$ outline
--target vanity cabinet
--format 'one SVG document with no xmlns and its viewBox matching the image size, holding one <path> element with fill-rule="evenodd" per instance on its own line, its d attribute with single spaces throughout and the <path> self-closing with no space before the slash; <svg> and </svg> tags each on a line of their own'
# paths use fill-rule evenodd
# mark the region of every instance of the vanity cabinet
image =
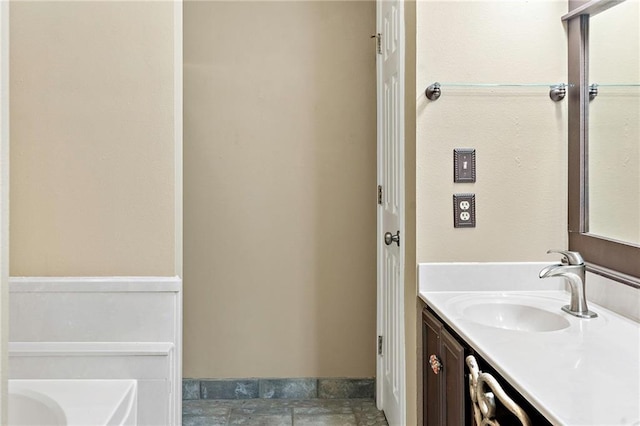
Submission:
<svg viewBox="0 0 640 426">
<path fill-rule="evenodd" d="M 441 321 L 434 315 L 425 309 L 422 314 L 423 358 L 424 425 L 462 425 L 467 424 L 468 415 L 465 402 L 468 398 L 468 392 L 465 380 L 465 347 L 450 333 L 445 329 Z"/>
<path fill-rule="evenodd" d="M 469 372 L 466 362 L 467 355 L 473 355 L 478 363 L 480 370 L 492 374 L 508 396 L 528 414 L 532 425 L 539 426 L 552 425 L 542 415 L 484 360 L 476 353 L 474 349 L 445 324 L 438 316 L 425 305 L 422 314 L 422 356 L 423 378 L 423 426 L 458 426 L 474 424 L 468 378 Z M 495 419 L 502 425 L 520 425 L 521 423 L 496 399 Z"/>
</svg>

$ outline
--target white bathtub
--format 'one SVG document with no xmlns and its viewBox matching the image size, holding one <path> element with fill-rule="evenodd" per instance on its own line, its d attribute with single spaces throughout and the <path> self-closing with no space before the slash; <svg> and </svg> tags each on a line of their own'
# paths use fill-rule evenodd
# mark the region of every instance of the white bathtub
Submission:
<svg viewBox="0 0 640 426">
<path fill-rule="evenodd" d="M 137 380 L 9 380 L 9 396 L 8 403 L 9 425 L 14 426 L 88 426 L 136 426 L 137 408 Z"/>
</svg>

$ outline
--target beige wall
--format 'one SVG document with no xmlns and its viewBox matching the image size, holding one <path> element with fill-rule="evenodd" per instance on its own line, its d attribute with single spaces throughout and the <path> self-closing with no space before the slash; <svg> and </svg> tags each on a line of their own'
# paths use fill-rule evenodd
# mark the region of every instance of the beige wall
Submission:
<svg viewBox="0 0 640 426">
<path fill-rule="evenodd" d="M 550 248 L 562 248 L 567 246 L 567 153 L 566 101 L 555 103 L 548 98 L 548 89 L 497 88 L 485 89 L 444 87 L 440 100 L 429 102 L 424 95 L 424 89 L 432 82 L 511 83 L 562 82 L 567 79 L 565 30 L 559 18 L 567 12 L 567 2 L 563 1 L 472 2 L 422 1 L 417 3 L 417 237 L 418 261 L 529 261 L 551 259 L 545 252 Z M 457 147 L 473 147 L 477 154 L 477 182 L 473 184 L 453 184 L 452 150 Z M 477 225 L 476 229 L 453 229 L 452 194 L 470 192 L 476 193 Z"/>
<path fill-rule="evenodd" d="M 375 32 L 375 4 L 371 2 L 185 2 L 185 252 L 184 377 L 233 377 L 374 376 L 375 368 L 376 251 L 375 246 L 376 213 L 375 50 L 369 35 Z"/>
<path fill-rule="evenodd" d="M 173 4 L 169 2 L 137 2 L 103 1 L 69 2 L 30 1 L 11 3 L 11 275 L 171 275 L 175 274 L 174 195 L 174 35 Z"/>
<path fill-rule="evenodd" d="M 603 86 L 599 88 L 599 94 L 589 105 L 589 232 L 640 245 L 640 122 L 640 88 Z M 589 43 L 590 83 L 605 84 L 638 83 L 640 79 L 640 1 L 627 1 L 590 19 Z"/>
</svg>

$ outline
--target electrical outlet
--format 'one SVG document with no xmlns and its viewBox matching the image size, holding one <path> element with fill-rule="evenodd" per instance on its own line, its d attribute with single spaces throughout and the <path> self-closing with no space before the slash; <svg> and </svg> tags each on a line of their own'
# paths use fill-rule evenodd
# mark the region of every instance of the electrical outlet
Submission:
<svg viewBox="0 0 640 426">
<path fill-rule="evenodd" d="M 454 183 L 472 183 L 476 182 L 476 158 L 475 149 L 467 148 L 456 148 L 454 151 Z"/>
<path fill-rule="evenodd" d="M 476 225 L 475 194 L 453 194 L 454 228 L 473 227 L 477 226 Z"/>
</svg>

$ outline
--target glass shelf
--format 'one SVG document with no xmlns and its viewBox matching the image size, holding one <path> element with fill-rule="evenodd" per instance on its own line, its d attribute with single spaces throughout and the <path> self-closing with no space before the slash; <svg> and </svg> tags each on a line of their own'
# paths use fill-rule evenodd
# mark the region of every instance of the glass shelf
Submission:
<svg viewBox="0 0 640 426">
<path fill-rule="evenodd" d="M 448 82 L 438 83 L 433 83 L 439 85 L 442 87 L 507 87 L 544 87 L 569 86 L 565 83 L 470 83 Z"/>
<path fill-rule="evenodd" d="M 443 83 L 435 82 L 433 84 L 429 85 L 425 91 L 425 95 L 429 100 L 434 101 L 440 97 L 442 93 L 442 87 L 456 87 L 479 88 L 512 87 L 524 87 L 529 88 L 544 87 L 549 89 L 549 97 L 554 101 L 560 101 L 566 96 L 566 92 L 569 85 L 565 83 L 470 83 L 448 82 Z"/>
<path fill-rule="evenodd" d="M 592 101 L 597 97 L 599 92 L 599 88 L 621 89 L 628 88 L 633 88 L 640 87 L 640 83 L 593 83 L 588 86 L 589 90 L 589 100 Z"/>
<path fill-rule="evenodd" d="M 640 83 L 593 83 L 589 86 L 604 87 L 618 87 L 622 88 L 627 87 L 640 87 Z"/>
</svg>

